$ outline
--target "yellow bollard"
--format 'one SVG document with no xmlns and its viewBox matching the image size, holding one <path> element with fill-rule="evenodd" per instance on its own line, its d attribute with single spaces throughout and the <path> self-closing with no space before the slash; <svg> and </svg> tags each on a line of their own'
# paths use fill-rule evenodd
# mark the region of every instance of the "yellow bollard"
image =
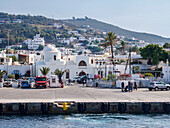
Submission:
<svg viewBox="0 0 170 128">
<path fill-rule="evenodd" d="M 70 106 L 74 104 L 75 103 L 70 103 L 64 102 L 60 104 L 56 103 L 53 104 L 57 105 L 57 107 L 63 108 L 64 112 L 65 111 L 70 107 L 72 107 Z"/>
<path fill-rule="evenodd" d="M 63 107 L 62 107 L 65 112 L 68 108 L 69 107 L 71 107 L 66 104 L 68 103 L 62 103 Z"/>
</svg>

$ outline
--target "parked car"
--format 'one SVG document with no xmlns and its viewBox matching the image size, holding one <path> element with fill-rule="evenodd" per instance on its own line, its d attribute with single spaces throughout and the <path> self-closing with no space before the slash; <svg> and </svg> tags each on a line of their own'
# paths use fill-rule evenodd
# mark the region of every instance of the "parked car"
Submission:
<svg viewBox="0 0 170 128">
<path fill-rule="evenodd" d="M 163 90 L 164 89 L 169 90 L 170 89 L 170 85 L 168 84 L 166 84 L 163 82 L 154 81 L 154 82 L 149 83 L 148 88 L 151 92 L 153 89 L 156 91 L 160 90 L 159 89 Z"/>
<path fill-rule="evenodd" d="M 71 82 L 77 82 L 77 81 L 80 77 L 81 76 L 77 76 L 76 78 L 75 76 L 72 80 L 71 78 Z"/>
<path fill-rule="evenodd" d="M 86 81 L 86 76 L 81 76 L 81 77 L 77 79 L 77 83 L 82 84 L 85 79 Z"/>
<path fill-rule="evenodd" d="M 28 80 L 25 80 L 21 81 L 21 88 L 30 88 L 31 86 Z"/>
<path fill-rule="evenodd" d="M 5 79 L 3 83 L 3 87 L 12 87 L 12 79 Z"/>
</svg>

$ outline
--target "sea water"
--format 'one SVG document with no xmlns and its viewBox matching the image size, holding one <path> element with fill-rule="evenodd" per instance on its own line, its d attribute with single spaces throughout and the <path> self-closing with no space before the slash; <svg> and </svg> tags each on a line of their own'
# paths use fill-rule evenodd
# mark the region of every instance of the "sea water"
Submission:
<svg viewBox="0 0 170 128">
<path fill-rule="evenodd" d="M 0 116 L 0 127 L 3 128 L 170 128 L 170 115 L 165 115 L 167 114 L 161 115 L 155 115 L 151 114 L 145 115 L 140 115 L 120 114 L 74 114 L 70 115 L 49 115 L 29 116 Z"/>
</svg>

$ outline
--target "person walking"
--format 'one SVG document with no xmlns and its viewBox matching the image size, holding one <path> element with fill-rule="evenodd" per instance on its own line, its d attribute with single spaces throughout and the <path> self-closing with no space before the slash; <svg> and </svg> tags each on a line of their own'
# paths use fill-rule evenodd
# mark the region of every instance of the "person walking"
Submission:
<svg viewBox="0 0 170 128">
<path fill-rule="evenodd" d="M 84 85 L 86 82 L 85 78 L 83 81 L 83 88 L 84 86 Z"/>
<path fill-rule="evenodd" d="M 134 85 L 134 90 L 137 90 L 137 84 L 135 80 Z"/>
<path fill-rule="evenodd" d="M 72 84 L 71 83 L 71 79 L 68 80 L 68 85 Z"/>
<path fill-rule="evenodd" d="M 131 88 L 131 83 L 132 82 L 128 81 L 128 89 L 129 93 L 131 89 L 130 86 Z"/>
<path fill-rule="evenodd" d="M 124 92 L 124 82 L 121 83 L 122 92 Z"/>
</svg>

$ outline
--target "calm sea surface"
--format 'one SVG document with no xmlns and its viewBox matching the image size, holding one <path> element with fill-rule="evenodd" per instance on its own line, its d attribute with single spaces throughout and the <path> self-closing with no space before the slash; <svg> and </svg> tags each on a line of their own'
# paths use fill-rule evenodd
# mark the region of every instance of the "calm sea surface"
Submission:
<svg viewBox="0 0 170 128">
<path fill-rule="evenodd" d="M 65 115 L 51 116 L 53 115 L 47 116 L 20 116 L 0 116 L 0 128 L 96 128 L 94 127 L 101 128 L 150 128 L 170 128 L 170 115 L 140 115 L 120 114 L 96 114 L 98 115 L 90 114 L 74 114 L 72 115 Z"/>
</svg>

